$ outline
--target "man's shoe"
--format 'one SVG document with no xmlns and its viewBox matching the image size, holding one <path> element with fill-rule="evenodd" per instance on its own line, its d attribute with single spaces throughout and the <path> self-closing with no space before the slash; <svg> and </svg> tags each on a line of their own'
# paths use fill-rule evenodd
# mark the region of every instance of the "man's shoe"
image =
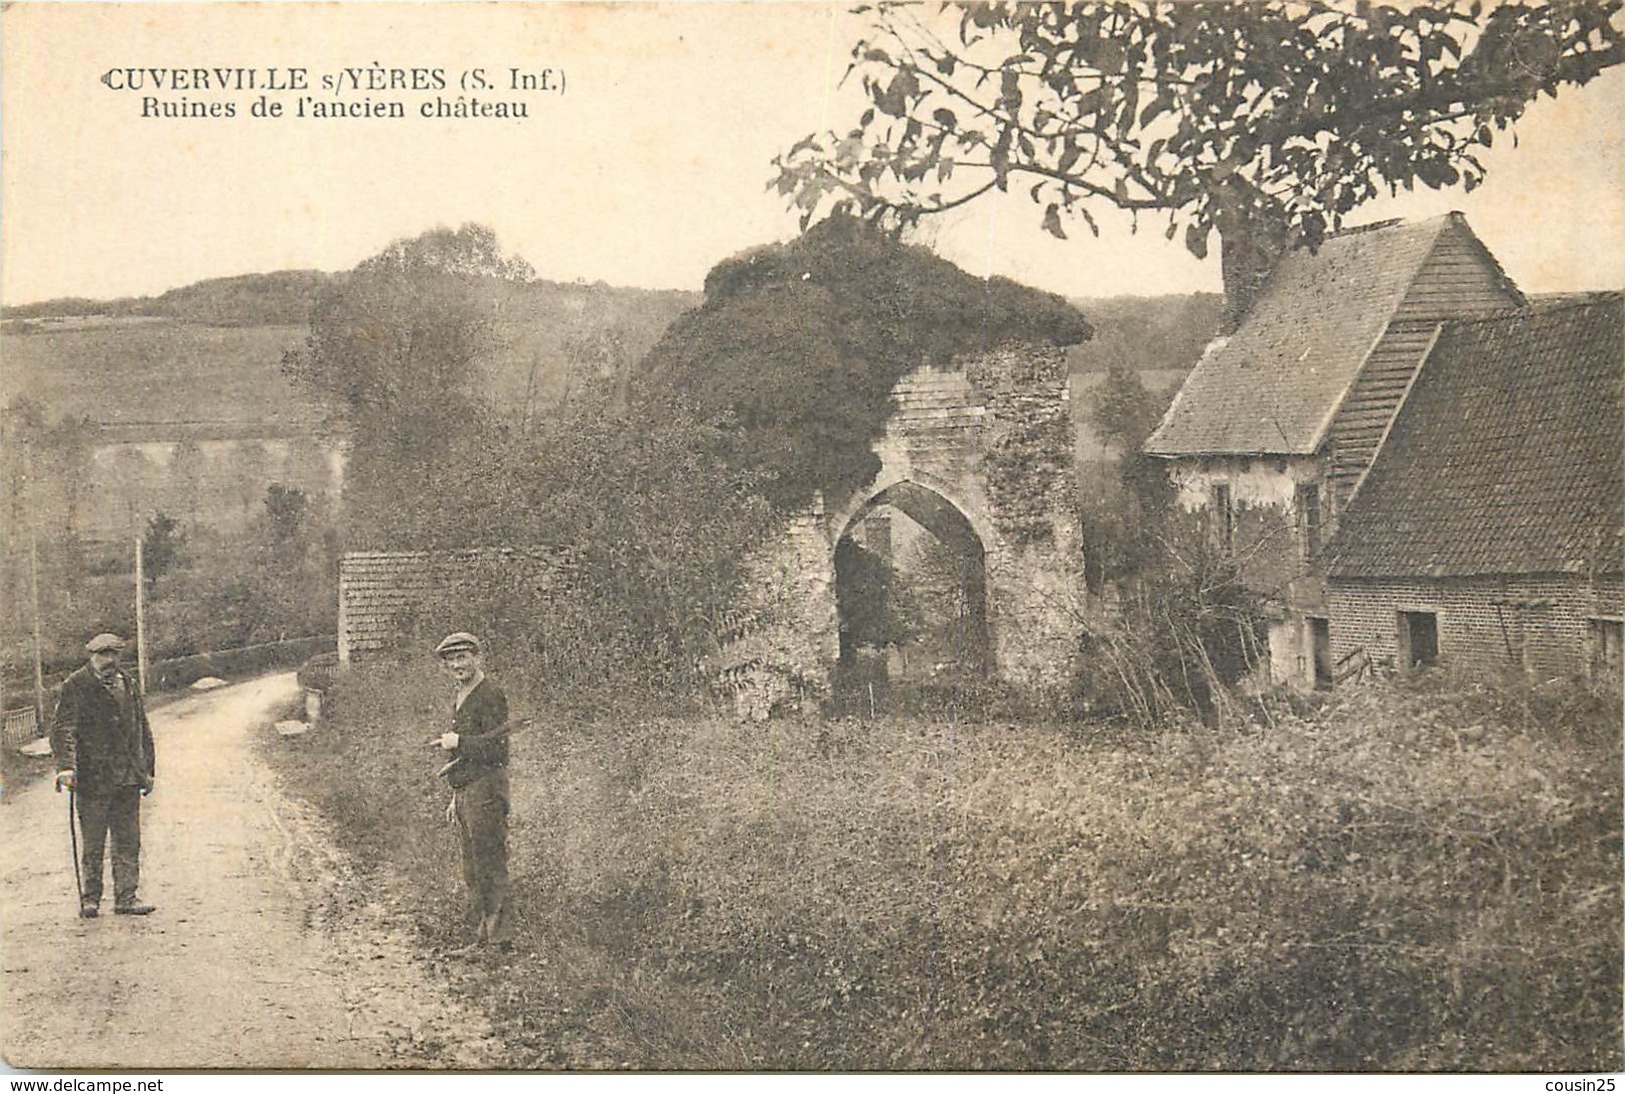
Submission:
<svg viewBox="0 0 1625 1094">
<path fill-rule="evenodd" d="M 141 903 L 115 905 L 114 911 L 116 915 L 130 915 L 143 916 L 153 913 L 156 909 L 153 905 Z"/>
<path fill-rule="evenodd" d="M 88 903 L 82 903 L 79 912 L 79 916 L 86 919 L 99 917 L 99 905 Z"/>
</svg>

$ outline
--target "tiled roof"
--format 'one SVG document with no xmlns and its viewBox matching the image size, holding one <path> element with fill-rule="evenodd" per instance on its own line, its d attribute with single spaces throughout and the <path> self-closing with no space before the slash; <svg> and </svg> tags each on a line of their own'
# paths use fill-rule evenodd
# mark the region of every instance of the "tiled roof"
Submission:
<svg viewBox="0 0 1625 1094">
<path fill-rule="evenodd" d="M 1425 364 L 1368 476 L 1341 519 L 1327 557 L 1332 577 L 1381 577 L 1620 572 L 1625 516 L 1625 309 L 1618 293 L 1607 298 L 1566 306 L 1548 306 L 1449 324 Z"/>
<path fill-rule="evenodd" d="M 1284 255 L 1237 331 L 1205 352 L 1144 448 L 1149 454 L 1171 456 L 1207 454 L 1293 454 L 1315 452 L 1332 414 L 1359 371 L 1362 362 L 1386 328 L 1452 215 L 1411 223 L 1389 222 L 1328 237 L 1314 254 L 1302 249 Z"/>
</svg>

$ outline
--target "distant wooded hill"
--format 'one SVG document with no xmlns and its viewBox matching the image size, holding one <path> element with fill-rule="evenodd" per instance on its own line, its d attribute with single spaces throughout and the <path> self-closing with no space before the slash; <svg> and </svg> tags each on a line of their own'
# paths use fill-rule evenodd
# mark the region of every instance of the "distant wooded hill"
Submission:
<svg viewBox="0 0 1625 1094">
<path fill-rule="evenodd" d="M 51 464 L 61 481 L 42 482 L 30 520 L 45 537 L 104 540 L 125 535 L 158 511 L 226 533 L 244 529 L 263 513 L 267 486 L 279 485 L 315 496 L 334 494 L 342 483 L 341 439 L 330 435 L 328 410 L 311 390 L 291 382 L 281 369 L 283 355 L 306 339 L 312 306 L 342 275 L 289 271 L 203 282 L 154 297 L 113 301 L 66 300 L 6 310 L 0 400 L 6 426 L 88 420 L 91 428 L 51 432 Z M 611 381 L 647 352 L 674 318 L 698 302 L 698 295 L 581 284 L 492 282 L 486 298 L 491 338 L 480 365 L 489 404 L 508 417 L 548 414 L 574 390 Z"/>
<path fill-rule="evenodd" d="M 323 291 L 344 277 L 306 270 L 203 281 L 159 296 L 102 301 L 67 299 L 5 309 L 4 404 L 23 398 L 40 405 L 51 420 L 84 416 L 121 432 L 148 434 L 142 439 L 171 439 L 262 426 L 273 436 L 312 429 L 326 415 L 310 393 L 293 386 L 281 373 L 282 354 L 304 340 L 311 308 Z M 592 382 L 646 353 L 673 319 L 699 302 L 699 294 L 539 281 L 523 284 L 493 283 L 490 298 L 493 339 L 484 363 L 491 402 L 508 410 L 543 407 L 575 385 Z"/>
<path fill-rule="evenodd" d="M 155 296 L 97 300 L 70 298 L 5 308 L 4 403 L 23 397 L 42 405 L 50 418 L 88 416 L 92 421 L 138 431 L 186 422 L 207 433 L 206 423 L 262 423 L 278 436 L 309 429 L 324 416 L 309 394 L 293 388 L 279 370 L 282 353 L 302 341 L 312 306 L 323 291 L 347 276 L 303 269 L 207 280 Z M 576 387 L 600 383 L 645 354 L 674 319 L 701 302 L 700 294 L 540 281 L 492 285 L 493 339 L 485 364 L 491 402 L 510 411 L 544 410 Z M 1148 387 L 1170 388 L 1183 377 L 1217 329 L 1221 298 L 1214 293 L 1188 296 L 1081 298 L 1072 301 L 1095 328 L 1093 339 L 1070 350 L 1075 374 L 1104 373 L 1115 363 L 1141 373 Z"/>
<path fill-rule="evenodd" d="M 1218 293 L 1145 297 L 1072 298 L 1072 302 L 1094 326 L 1094 337 L 1069 351 L 1074 373 L 1105 372 L 1115 364 L 1137 372 L 1177 371 L 1181 378 L 1196 362 L 1206 344 L 1217 334 L 1224 300 Z"/>
<path fill-rule="evenodd" d="M 63 298 L 29 305 L 6 307 L 1 314 L 9 321 L 70 318 L 91 316 L 160 318 L 210 326 L 243 327 L 301 325 L 308 321 L 312 305 L 326 288 L 341 281 L 345 275 L 311 270 L 293 270 L 204 280 L 154 297 L 126 297 L 109 300 Z"/>
</svg>

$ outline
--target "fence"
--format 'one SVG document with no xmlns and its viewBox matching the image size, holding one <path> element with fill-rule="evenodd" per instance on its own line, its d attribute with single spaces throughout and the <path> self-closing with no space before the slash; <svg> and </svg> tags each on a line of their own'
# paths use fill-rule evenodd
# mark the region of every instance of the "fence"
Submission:
<svg viewBox="0 0 1625 1094">
<path fill-rule="evenodd" d="M 268 669 L 294 667 L 316 654 L 335 651 L 336 635 L 320 635 L 286 640 L 157 661 L 149 664 L 146 689 L 149 693 L 183 687 L 207 676 L 231 677 L 254 673 Z M 4 735 L 0 747 L 10 750 L 43 733 L 40 715 L 32 706 L 5 711 L 4 716 Z M 55 694 L 65 674 L 47 678 L 47 711 L 54 706 Z"/>
<path fill-rule="evenodd" d="M 34 706 L 4 711 L 3 740 L 3 747 L 8 750 L 16 748 L 37 735 L 39 731 L 39 719 Z"/>
</svg>

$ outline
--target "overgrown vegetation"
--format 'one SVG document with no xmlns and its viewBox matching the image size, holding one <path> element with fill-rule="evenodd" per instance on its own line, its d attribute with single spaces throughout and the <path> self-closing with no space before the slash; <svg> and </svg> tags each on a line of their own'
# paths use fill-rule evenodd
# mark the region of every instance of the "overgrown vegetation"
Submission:
<svg viewBox="0 0 1625 1094">
<path fill-rule="evenodd" d="M 578 365 L 595 372 L 550 414 L 534 415 L 489 399 L 478 378 L 513 320 L 490 307 L 491 300 L 522 303 L 505 289 L 524 284 L 529 271 L 503 255 L 490 230 L 470 225 L 400 241 L 362 265 L 318 308 L 306 346 L 284 362 L 289 374 L 335 401 L 348 423 L 352 444 L 344 500 L 344 542 L 349 549 L 553 548 L 568 564 L 567 577 L 542 588 L 518 574 L 443 590 L 416 622 L 421 628 L 474 629 L 500 648 L 527 653 L 558 696 L 591 708 L 627 694 L 681 694 L 697 684 L 694 665 L 711 646 L 748 549 L 767 531 L 770 515 L 727 416 L 695 405 L 682 392 L 626 383 L 624 333 L 571 342 Z"/>
<path fill-rule="evenodd" d="M 1113 361 L 1089 417 L 1097 435 L 1116 450 L 1110 481 L 1097 484 L 1098 494 L 1081 511 L 1086 582 L 1097 592 L 1110 583 L 1121 582 L 1158 567 L 1163 560 L 1159 543 L 1167 534 L 1167 517 L 1174 501 L 1164 462 L 1144 454 L 1143 445 L 1158 424 L 1171 399 L 1171 393 L 1159 394 L 1148 390 L 1135 372 Z"/>
<path fill-rule="evenodd" d="M 883 432 L 892 408 L 889 394 L 899 378 L 923 364 L 945 366 L 956 357 L 1018 343 L 1065 347 L 1087 339 L 1090 325 L 1064 299 L 999 278 L 977 279 L 931 253 L 850 219 L 835 216 L 788 244 L 757 248 L 718 264 L 707 277 L 705 304 L 673 324 L 645 361 L 644 370 L 660 389 L 684 393 L 706 412 L 731 414 L 741 434 L 740 458 L 765 475 L 764 495 L 780 509 L 794 511 L 820 491 L 829 499 L 841 498 L 871 480 L 879 466 L 870 446 Z"/>
<path fill-rule="evenodd" d="M 1262 596 L 1246 587 L 1233 560 L 1205 546 L 1198 535 L 1181 537 L 1184 551 L 1163 540 L 1157 569 L 1143 571 L 1118 585 L 1116 612 L 1104 625 L 1084 629 L 1072 693 L 1081 711 L 1093 717 L 1122 717 L 1145 729 L 1156 729 L 1190 713 L 1211 721 L 1235 712 L 1234 688 L 1262 661 L 1266 647 Z"/>
<path fill-rule="evenodd" d="M 1149 729 L 1188 712 L 1212 721 L 1233 709 L 1232 689 L 1260 663 L 1266 646 L 1262 596 L 1245 585 L 1235 559 L 1217 549 L 1204 522 L 1178 511 L 1164 461 L 1146 455 L 1141 448 L 1167 408 L 1170 396 L 1149 391 L 1134 372 L 1113 361 L 1090 412 L 1096 433 L 1117 450 L 1109 482 L 1097 485 L 1096 503 L 1081 509 L 1086 581 L 1093 592 L 1112 594 L 1116 609 L 1107 617 L 1086 620 L 1072 691 L 1075 704 L 1091 716 L 1117 716 Z"/>
<path fill-rule="evenodd" d="M 454 963 L 456 982 L 497 1017 L 511 1066 L 686 1069 L 1469 1070 L 1606 1071 L 1621 1068 L 1620 710 L 1583 696 L 1395 683 L 1342 692 L 1324 709 L 1260 708 L 1224 729 L 1083 734 L 1044 726 L 916 721 L 731 723 L 658 719 L 582 723 L 553 717 L 529 698 L 544 684 L 499 661 L 493 670 L 536 727 L 515 736 L 513 862 L 521 941 L 513 957 Z M 332 697 L 336 719 L 303 740 L 266 739 L 294 788 L 319 802 L 378 879 L 409 877 L 397 899 L 433 948 L 451 946 L 458 902 L 454 843 L 431 762 L 418 746 L 450 699 L 427 654 L 344 678 Z"/>
<path fill-rule="evenodd" d="M 790 245 L 763 248 L 720 264 L 708 278 L 706 304 L 674 325 L 634 376 L 627 367 L 625 339 L 613 332 L 568 343 L 589 383 L 571 389 L 553 414 L 536 415 L 494 402 L 477 383 L 485 359 L 501 352 L 502 316 L 487 307 L 493 288 L 522 284 L 528 272 L 504 257 L 490 230 L 471 225 L 402 241 L 362 265 L 321 301 L 305 346 L 285 359 L 287 373 L 337 407 L 350 428 L 344 535 L 347 548 L 424 549 L 545 544 L 570 553 L 570 581 L 517 611 L 526 589 L 467 591 L 426 613 L 532 652 L 560 690 L 591 706 L 628 693 L 680 695 L 699 683 L 694 667 L 713 647 L 751 551 L 783 517 L 822 491 L 833 497 L 869 481 L 877 467 L 870 445 L 884 429 L 895 379 L 923 362 L 945 363 L 963 353 L 1020 339 L 1062 345 L 1088 336 L 1088 325 L 1065 301 L 1000 280 L 976 280 L 930 254 L 852 222 L 832 221 Z"/>
</svg>

